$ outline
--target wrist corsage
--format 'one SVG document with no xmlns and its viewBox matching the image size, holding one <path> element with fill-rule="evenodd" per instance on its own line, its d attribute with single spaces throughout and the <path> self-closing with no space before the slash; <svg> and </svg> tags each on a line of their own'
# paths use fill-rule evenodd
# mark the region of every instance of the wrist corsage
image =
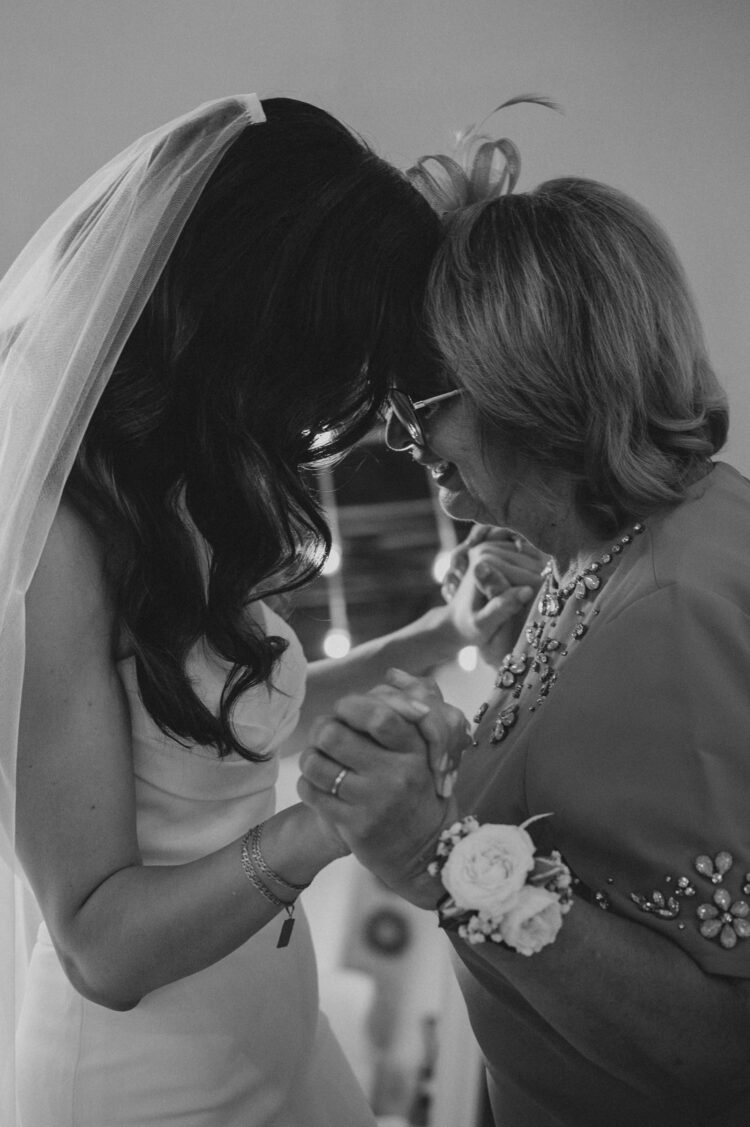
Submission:
<svg viewBox="0 0 750 1127">
<path fill-rule="evenodd" d="M 475 816 L 465 817 L 441 833 L 435 858 L 427 868 L 431 876 L 439 876 L 448 893 L 438 904 L 440 926 L 456 932 L 472 945 L 489 941 L 506 945 L 524 955 L 531 955 L 554 941 L 572 902 L 571 873 L 556 850 L 549 856 L 536 856 L 534 843 L 525 828 L 532 822 L 547 815 L 538 815 L 519 826 L 479 823 Z"/>
</svg>

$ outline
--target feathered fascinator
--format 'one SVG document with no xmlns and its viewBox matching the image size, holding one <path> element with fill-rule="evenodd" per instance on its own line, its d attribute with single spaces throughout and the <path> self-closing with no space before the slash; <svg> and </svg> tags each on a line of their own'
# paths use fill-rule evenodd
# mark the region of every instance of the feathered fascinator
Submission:
<svg viewBox="0 0 750 1127">
<path fill-rule="evenodd" d="M 488 114 L 477 124 L 472 124 L 457 134 L 454 156 L 430 155 L 422 157 L 405 174 L 440 216 L 474 203 L 512 193 L 520 174 L 520 153 L 514 142 L 506 138 L 492 139 L 483 131 L 486 123 L 494 114 L 513 105 L 524 103 L 538 104 L 562 113 L 558 105 L 546 97 L 528 94 L 507 100 Z"/>
</svg>

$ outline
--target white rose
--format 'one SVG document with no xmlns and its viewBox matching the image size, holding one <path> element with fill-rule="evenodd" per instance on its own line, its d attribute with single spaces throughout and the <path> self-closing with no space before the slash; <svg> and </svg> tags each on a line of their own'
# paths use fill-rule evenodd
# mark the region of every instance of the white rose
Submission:
<svg viewBox="0 0 750 1127">
<path fill-rule="evenodd" d="M 442 882 L 459 908 L 474 909 L 492 917 L 500 916 L 517 892 L 525 885 L 527 875 L 534 867 L 534 844 L 528 833 L 519 826 L 484 824 L 457 843 L 452 850 L 441 872 Z"/>
<path fill-rule="evenodd" d="M 514 903 L 501 921 L 499 930 L 504 942 L 522 954 L 527 956 L 535 953 L 554 941 L 562 924 L 563 910 L 557 896 L 546 889 L 527 884 L 519 893 Z"/>
</svg>

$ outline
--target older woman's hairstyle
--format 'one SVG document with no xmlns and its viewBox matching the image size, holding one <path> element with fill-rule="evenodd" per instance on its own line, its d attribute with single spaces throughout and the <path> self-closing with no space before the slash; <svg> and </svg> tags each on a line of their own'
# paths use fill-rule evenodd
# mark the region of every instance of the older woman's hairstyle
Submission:
<svg viewBox="0 0 750 1127">
<path fill-rule="evenodd" d="M 433 334 L 454 380 L 469 392 L 488 438 L 492 431 L 532 469 L 565 474 L 572 481 L 580 514 L 592 528 L 606 537 L 635 519 L 682 500 L 686 488 L 726 440 L 728 419 L 725 397 L 709 364 L 697 313 L 683 272 L 668 238 L 645 209 L 617 190 L 586 179 L 563 178 L 547 181 L 530 193 L 507 194 L 446 214 L 446 239 L 433 268 L 428 311 Z"/>
<path fill-rule="evenodd" d="M 232 705 L 247 687 L 269 680 L 285 642 L 264 635 L 247 612 L 249 601 L 294 588 L 318 574 L 330 545 L 329 531 L 307 479 L 308 468 L 347 449 L 370 428 L 393 380 L 424 363 L 419 319 L 429 267 L 439 239 L 439 219 L 408 182 L 335 119 L 315 107 L 285 98 L 263 101 L 266 123 L 248 126 L 232 144 L 206 186 L 118 362 L 91 421 L 67 487 L 68 497 L 96 524 L 109 547 L 119 623 L 136 658 L 139 687 L 149 713 L 162 728 L 179 737 L 257 759 L 238 739 L 231 722 Z M 185 655 L 201 636 L 231 666 L 217 717 L 198 698 L 185 672 Z M 209 546 L 209 577 L 205 584 L 191 522 Z"/>
</svg>

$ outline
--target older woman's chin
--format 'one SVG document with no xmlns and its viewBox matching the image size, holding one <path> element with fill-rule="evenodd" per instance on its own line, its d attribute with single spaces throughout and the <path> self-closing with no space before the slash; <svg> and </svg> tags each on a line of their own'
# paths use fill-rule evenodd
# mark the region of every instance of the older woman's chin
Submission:
<svg viewBox="0 0 750 1127">
<path fill-rule="evenodd" d="M 449 488 L 441 486 L 438 490 L 438 499 L 441 507 L 446 514 L 453 519 L 459 521 L 479 523 L 487 523 L 491 519 L 477 500 L 464 488 Z"/>
</svg>

